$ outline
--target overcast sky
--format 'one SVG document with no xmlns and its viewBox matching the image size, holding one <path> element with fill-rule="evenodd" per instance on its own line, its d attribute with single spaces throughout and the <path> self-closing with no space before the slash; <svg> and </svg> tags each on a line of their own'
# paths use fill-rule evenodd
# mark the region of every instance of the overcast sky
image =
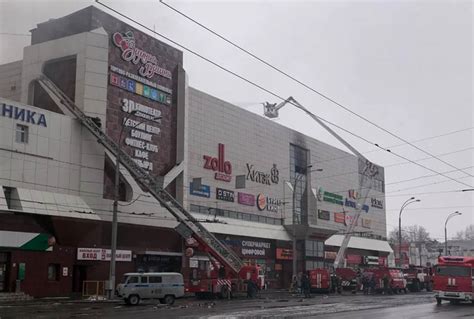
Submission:
<svg viewBox="0 0 474 319">
<path fill-rule="evenodd" d="M 213 1 L 169 1 L 172 5 L 304 82 L 403 138 L 414 141 L 461 130 L 461 132 L 417 142 L 417 146 L 441 158 L 458 168 L 464 168 L 467 173 L 453 172 L 448 175 L 474 187 L 473 155 L 474 125 L 473 100 L 473 10 L 471 1 Z M 395 147 L 400 141 L 352 115 L 233 48 L 170 10 L 158 1 L 103 1 L 109 5 L 238 73 L 285 97 L 292 96 L 316 114 L 412 160 L 418 161 L 428 156 L 407 145 Z M 424 225 L 434 238 L 444 240 L 444 222 L 447 215 L 457 210 L 464 214 L 449 221 L 449 236 L 473 223 L 474 192 L 454 192 L 468 187 L 441 176 L 426 177 L 407 182 L 401 181 L 434 173 L 413 164 L 395 165 L 404 161 L 386 152 L 376 151 L 365 154 L 369 159 L 386 167 L 386 198 L 388 231 L 398 225 L 398 212 L 402 203 L 413 195 L 422 201 L 409 206 L 403 213 L 403 225 Z M 278 102 L 275 98 L 185 52 L 184 63 L 191 86 L 260 114 L 262 101 Z M 94 3 L 90 1 L 0 0 L 0 32 L 26 34 L 40 22 L 65 15 Z M 280 113 L 279 123 L 344 149 L 340 144 L 303 113 L 288 105 Z M 29 37 L 0 34 L 0 64 L 22 59 L 22 48 L 29 43 Z M 439 172 L 453 171 L 453 168 L 433 158 L 418 162 Z M 346 133 L 337 131 L 363 153 L 377 149 Z"/>
</svg>

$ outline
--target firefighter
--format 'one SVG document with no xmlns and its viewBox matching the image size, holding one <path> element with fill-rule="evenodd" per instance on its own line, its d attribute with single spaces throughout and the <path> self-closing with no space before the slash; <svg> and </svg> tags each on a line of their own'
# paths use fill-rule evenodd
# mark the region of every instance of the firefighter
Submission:
<svg viewBox="0 0 474 319">
<path fill-rule="evenodd" d="M 338 292 L 336 293 L 341 294 L 342 292 L 342 282 L 341 277 L 340 277 L 337 275 L 335 275 L 335 292 Z"/>
<path fill-rule="evenodd" d="M 290 288 L 290 293 L 296 293 L 297 289 L 297 276 L 295 276 L 297 275 L 293 276 Z"/>
<path fill-rule="evenodd" d="M 250 278 L 247 282 L 247 298 L 255 298 L 256 296 L 258 287 L 257 286 L 255 282 L 251 279 Z"/>
<path fill-rule="evenodd" d="M 386 295 L 389 293 L 389 286 L 390 280 L 387 274 L 386 273 L 383 277 L 383 294 Z"/>
<path fill-rule="evenodd" d="M 302 284 L 302 288 L 304 293 L 304 297 L 306 298 L 310 298 L 311 297 L 310 292 L 311 287 L 310 276 L 309 272 L 302 274 L 302 281 L 301 279 Z"/>
<path fill-rule="evenodd" d="M 225 278 L 225 274 L 226 274 L 225 268 L 224 266 L 220 266 L 218 273 L 218 277 L 221 279 Z"/>
</svg>

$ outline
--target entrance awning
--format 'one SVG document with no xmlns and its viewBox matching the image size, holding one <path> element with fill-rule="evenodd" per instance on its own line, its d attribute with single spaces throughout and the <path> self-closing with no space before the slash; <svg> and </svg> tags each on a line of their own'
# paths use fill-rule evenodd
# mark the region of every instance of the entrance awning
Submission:
<svg viewBox="0 0 474 319">
<path fill-rule="evenodd" d="M 348 248 L 364 250 L 369 250 L 383 252 L 388 253 L 392 253 L 393 251 L 388 242 L 386 241 L 379 240 L 367 238 L 359 237 L 352 236 L 349 241 Z M 342 243 L 344 236 L 342 235 L 333 235 L 325 241 L 325 246 L 333 246 L 340 247 Z"/>
<path fill-rule="evenodd" d="M 20 188 L 15 188 L 16 191 L 12 194 L 11 200 L 12 204 L 11 210 L 27 214 L 34 214 L 55 216 L 85 219 L 92 220 L 102 220 L 85 202 L 80 196 L 28 189 Z"/>
</svg>

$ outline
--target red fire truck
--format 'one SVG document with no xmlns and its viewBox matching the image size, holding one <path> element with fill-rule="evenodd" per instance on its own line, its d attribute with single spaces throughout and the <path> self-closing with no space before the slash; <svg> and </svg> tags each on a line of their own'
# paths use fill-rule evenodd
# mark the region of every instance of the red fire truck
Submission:
<svg viewBox="0 0 474 319">
<path fill-rule="evenodd" d="M 410 292 L 418 292 L 424 289 L 429 292 L 432 291 L 432 286 L 433 282 L 432 275 L 432 271 L 431 267 L 422 267 L 414 266 L 410 265 L 408 269 L 404 269 L 403 272 L 407 281 L 407 287 Z"/>
<path fill-rule="evenodd" d="M 374 288 L 376 292 L 382 292 L 384 289 L 384 285 L 383 280 L 384 276 L 387 276 L 389 281 L 389 287 L 393 293 L 407 292 L 406 280 L 404 278 L 404 274 L 400 269 L 383 267 L 377 268 L 368 268 L 364 270 L 362 276 L 368 278 L 369 282 L 373 277 L 375 280 L 375 286 Z"/>
<path fill-rule="evenodd" d="M 434 288 L 437 304 L 441 304 L 442 300 L 448 300 L 452 303 L 458 303 L 462 301 L 469 301 L 474 302 L 474 257 L 442 256 L 438 258 L 438 264 L 435 268 L 434 277 Z"/>
<path fill-rule="evenodd" d="M 328 269 L 324 268 L 315 268 L 317 269 L 310 270 L 309 273 L 311 288 L 312 291 L 321 292 L 329 292 L 331 289 L 331 275 Z"/>
</svg>

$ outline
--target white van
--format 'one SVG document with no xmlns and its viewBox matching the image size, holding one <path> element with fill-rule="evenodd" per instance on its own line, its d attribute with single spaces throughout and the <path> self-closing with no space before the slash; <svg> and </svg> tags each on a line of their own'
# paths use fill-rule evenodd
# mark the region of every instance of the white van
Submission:
<svg viewBox="0 0 474 319">
<path fill-rule="evenodd" d="M 175 299 L 184 296 L 184 284 L 182 274 L 178 273 L 126 273 L 124 276 L 124 282 L 118 285 L 116 293 L 118 297 L 123 298 L 126 303 L 130 305 L 138 305 L 141 299 L 159 299 L 160 302 L 170 305 L 174 303 Z"/>
</svg>

